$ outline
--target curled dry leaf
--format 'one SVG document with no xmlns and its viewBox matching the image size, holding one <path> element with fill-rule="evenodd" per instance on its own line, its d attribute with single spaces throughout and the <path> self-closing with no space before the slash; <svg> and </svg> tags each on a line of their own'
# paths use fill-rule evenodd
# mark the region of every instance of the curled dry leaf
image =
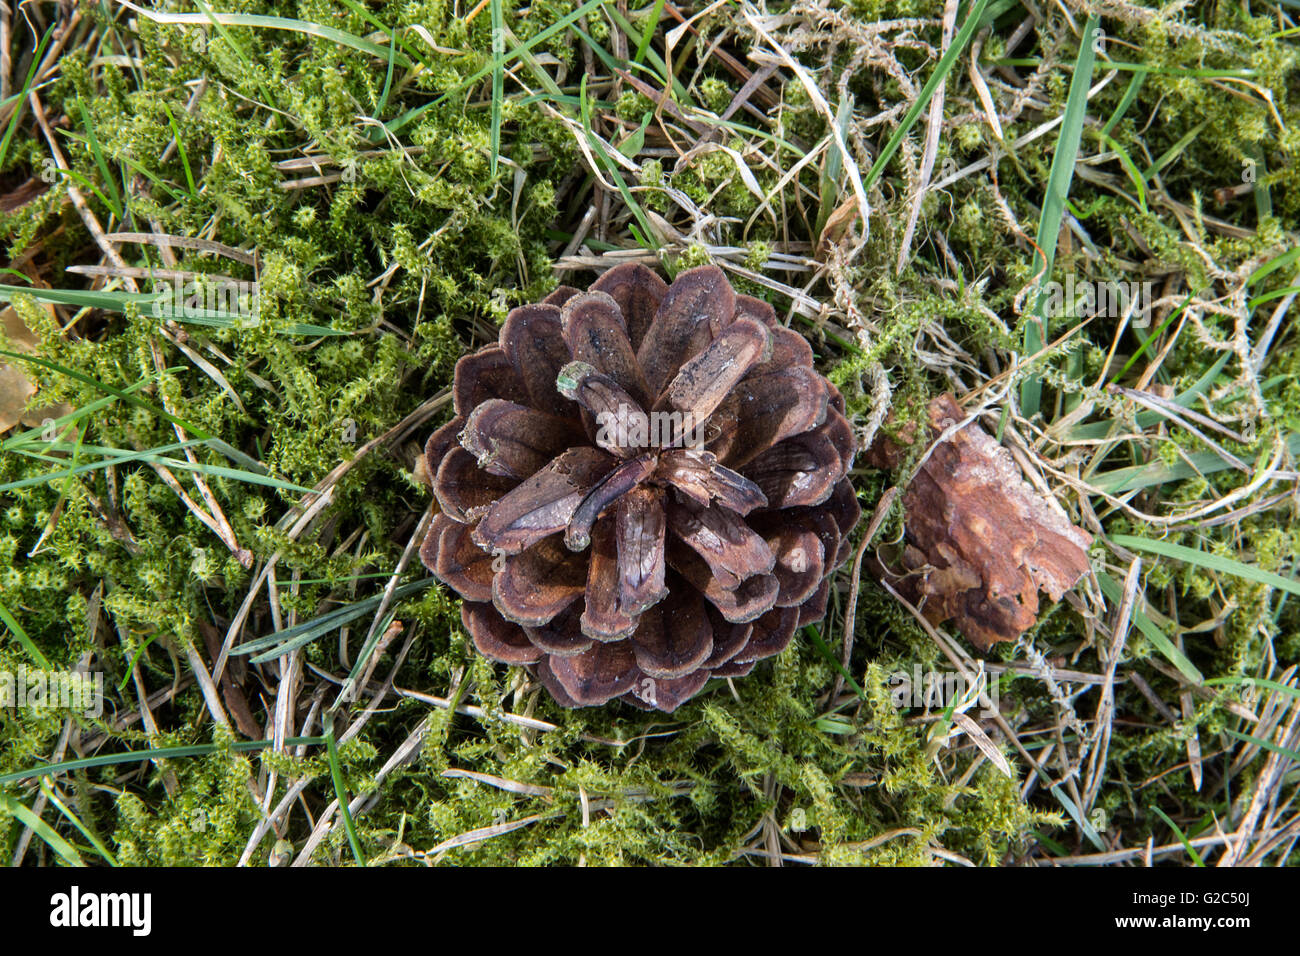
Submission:
<svg viewBox="0 0 1300 956">
<path fill-rule="evenodd" d="M 1033 490 L 1008 452 L 974 421 L 932 449 L 903 496 L 906 532 L 902 552 L 875 562 L 875 572 L 916 605 L 934 625 L 950 620 L 982 651 L 996 642 L 1015 640 L 1038 619 L 1040 589 L 1057 601 L 1089 570 L 1087 551 L 1093 538 L 1071 523 L 1057 503 Z M 942 395 L 932 401 L 929 407 L 930 441 L 965 417 L 952 395 Z M 896 469 L 904 457 L 904 448 L 883 437 L 865 454 L 868 465 Z"/>
<path fill-rule="evenodd" d="M 620 698 L 636 706 L 670 712 L 703 688 L 711 676 L 740 676 L 789 645 L 797 628 L 823 618 L 830 590 L 829 577 L 848 555 L 847 536 L 861 514 L 847 476 L 856 449 L 840 393 L 812 368 L 812 351 L 799 335 L 778 325 L 769 305 L 734 292 L 719 268 L 704 267 L 683 272 L 670 286 L 639 264 L 611 269 L 586 292 L 564 287 L 541 302 L 510 313 L 496 343 L 460 360 L 454 377 L 455 418 L 431 435 L 417 473 L 431 488 L 440 509 L 420 552 L 425 566 L 464 598 L 462 620 L 478 651 L 490 659 L 527 668 L 562 706 L 591 706 Z M 631 427 L 654 415 L 671 420 L 671 426 Z"/>
</svg>

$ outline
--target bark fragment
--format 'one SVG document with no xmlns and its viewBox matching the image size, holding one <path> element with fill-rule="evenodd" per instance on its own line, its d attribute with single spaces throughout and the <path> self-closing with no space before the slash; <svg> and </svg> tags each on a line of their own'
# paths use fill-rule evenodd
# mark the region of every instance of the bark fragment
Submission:
<svg viewBox="0 0 1300 956">
<path fill-rule="evenodd" d="M 1072 524 L 1056 501 L 1040 494 L 1026 481 L 1011 455 L 974 421 L 933 449 L 904 493 L 906 535 L 901 552 L 874 562 L 876 574 L 915 604 L 934 625 L 950 620 L 982 651 L 998 641 L 1014 641 L 1038 619 L 1040 589 L 1057 601 L 1089 570 L 1087 550 L 1093 538 Z M 930 442 L 965 417 L 952 395 L 941 395 L 929 404 Z M 883 437 L 865 454 L 868 465 L 892 470 L 901 463 L 906 449 Z"/>
</svg>

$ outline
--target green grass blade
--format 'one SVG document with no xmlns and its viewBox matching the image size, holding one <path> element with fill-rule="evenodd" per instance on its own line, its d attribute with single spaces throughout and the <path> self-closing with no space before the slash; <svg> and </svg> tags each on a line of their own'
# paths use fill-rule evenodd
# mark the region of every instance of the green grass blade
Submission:
<svg viewBox="0 0 1300 956">
<path fill-rule="evenodd" d="M 1171 828 L 1187 852 L 1195 866 L 1204 868 L 1205 864 L 1180 827 L 1162 810 L 1157 806 L 1152 806 L 1152 810 L 1158 815 L 1165 824 Z"/>
<path fill-rule="evenodd" d="M 357 864 L 364 867 L 366 860 L 360 847 L 349 804 L 349 800 L 342 774 L 334 732 L 332 714 L 326 717 L 324 735 L 327 751 L 328 761 L 340 815 L 344 824 L 353 856 Z"/>
<path fill-rule="evenodd" d="M 1221 555 L 1211 554 L 1185 546 L 1128 535 L 1114 535 L 1110 540 L 1123 547 L 1143 551 L 1194 565 L 1210 571 L 1231 575 L 1295 595 L 1300 596 L 1300 583 L 1253 565 L 1249 565 Z"/>
<path fill-rule="evenodd" d="M 0 599 L 0 623 L 3 623 L 38 665 L 41 669 L 49 671 L 53 669 L 50 664 L 3 602 Z"/>
<path fill-rule="evenodd" d="M 10 144 L 18 125 L 33 82 L 47 46 L 58 24 L 54 22 L 46 31 L 36 50 L 21 91 L 16 96 L 16 105 L 4 135 L 0 142 L 0 169 L 5 169 L 5 161 Z"/>
<path fill-rule="evenodd" d="M 1277 269 L 1284 268 L 1300 258 L 1300 246 L 1296 246 L 1280 254 L 1254 270 L 1247 280 L 1247 286 L 1252 286 L 1257 283 Z"/>
<path fill-rule="evenodd" d="M 267 474 L 266 467 L 195 424 L 179 418 L 131 394 L 131 390 L 125 390 L 102 383 L 82 373 L 50 361 L 32 356 L 0 349 L 0 355 L 39 366 L 59 373 L 114 396 L 151 413 L 174 425 L 178 425 L 205 443 L 233 460 L 250 468 L 253 472 L 263 475 Z"/>
<path fill-rule="evenodd" d="M 191 198 L 197 199 L 198 193 L 179 127 L 170 108 L 164 102 L 163 107 L 167 115 L 173 137 L 177 147 L 177 151 L 182 163 L 186 178 L 188 188 Z"/>
<path fill-rule="evenodd" d="M 1130 80 L 1120 101 L 1115 110 L 1101 131 L 1103 137 L 1109 136 L 1135 100 L 1148 75 L 1146 72 L 1137 72 Z"/>
<path fill-rule="evenodd" d="M 380 98 L 376 105 L 375 114 L 376 119 L 381 117 L 387 104 L 391 89 L 393 75 L 396 34 L 392 33 L 390 37 L 389 53 L 385 81 Z"/>
<path fill-rule="evenodd" d="M 241 753 L 255 752 L 272 747 L 275 743 L 270 740 L 238 741 L 225 745 L 208 744 L 194 745 L 183 745 L 100 755 L 45 764 L 24 770 L 0 774 L 0 786 L 36 778 L 79 770 L 162 759 L 177 759 L 210 755 L 227 749 Z M 324 743 L 324 737 L 307 737 L 285 738 L 284 746 L 317 746 Z"/>
<path fill-rule="evenodd" d="M 242 644 L 233 649 L 231 653 L 235 655 L 252 654 L 272 648 L 252 658 L 252 663 L 261 663 L 278 657 L 350 622 L 373 612 L 383 600 L 381 593 L 335 610 L 309 621 Z M 434 582 L 432 576 L 400 586 L 393 591 L 392 598 L 394 602 L 412 595 L 431 586 Z"/>
<path fill-rule="evenodd" d="M 1177 158 L 1197 137 L 1207 122 L 1202 122 L 1187 133 L 1149 166 L 1143 173 L 1143 178 L 1149 180 Z"/>
<path fill-rule="evenodd" d="M 53 790 L 46 779 L 42 778 L 41 783 L 41 789 L 48 801 L 56 807 L 60 812 L 86 839 L 100 856 L 112 867 L 118 867 L 117 859 L 103 844 L 66 805 Z"/>
<path fill-rule="evenodd" d="M 83 101 L 78 97 L 76 101 L 85 128 L 88 141 L 97 167 L 104 181 L 106 187 L 112 194 L 112 201 L 110 207 L 119 220 L 124 220 L 124 208 L 121 195 L 117 188 L 115 180 L 109 169 L 95 132 L 93 123 Z"/>
<path fill-rule="evenodd" d="M 1231 686 L 1241 686 L 1250 688 L 1261 687 L 1291 696 L 1300 699 L 1300 688 L 1275 681 L 1261 678 L 1234 676 L 1208 679 L 1204 682 L 1206 686 L 1226 685 Z"/>
<path fill-rule="evenodd" d="M 1286 757 L 1296 764 L 1300 764 L 1300 752 L 1279 745 L 1272 741 L 1230 730 L 1224 730 L 1228 735 L 1242 742 L 1249 742 L 1269 751 Z"/>
<path fill-rule="evenodd" d="M 1206 451 L 1187 455 L 1187 460 L 1180 460 L 1170 466 L 1160 461 L 1117 469 L 1093 475 L 1088 482 L 1098 490 L 1111 495 L 1119 495 L 1172 481 L 1184 480 L 1225 470 L 1234 466 L 1214 451 Z M 1290 455 L 1300 455 L 1300 431 L 1286 438 L 1286 447 Z"/>
<path fill-rule="evenodd" d="M 803 629 L 804 633 L 818 651 L 841 675 L 858 696 L 864 700 L 868 699 L 865 692 L 839 659 L 833 653 L 817 629 L 810 625 Z"/>
<path fill-rule="evenodd" d="M 1204 677 L 1200 671 L 1143 610 L 1147 603 L 1143 595 L 1139 604 L 1133 608 L 1131 619 L 1134 625 L 1177 670 L 1191 682 L 1198 685 L 1204 683 Z M 1106 572 L 1098 572 L 1097 579 L 1106 598 L 1114 604 L 1118 605 L 1122 599 L 1122 587 Z"/>
<path fill-rule="evenodd" d="M 500 148 L 502 115 L 504 95 L 504 75 L 505 31 L 503 13 L 503 0 L 490 0 L 491 16 L 491 46 L 493 58 L 491 115 L 490 122 L 490 174 L 496 177 Z"/>
<path fill-rule="evenodd" d="M 1110 380 L 1110 384 L 1115 384 L 1123 377 L 1158 338 L 1186 309 L 1190 304 L 1195 296 L 1204 290 L 1198 290 L 1189 294 L 1177 308 L 1170 313 L 1156 330 L 1142 342 L 1141 346 L 1117 373 Z"/>
<path fill-rule="evenodd" d="M 653 251 L 657 251 L 659 246 L 647 215 L 633 195 L 619 172 L 615 161 L 607 155 L 604 144 L 592 131 L 590 110 L 586 95 L 587 74 L 583 73 L 579 92 L 582 103 L 582 120 L 587 139 L 593 153 L 604 168 L 606 173 L 613 179 L 625 203 L 640 225 L 642 236 L 638 237 L 640 243 Z"/>
<path fill-rule="evenodd" d="M 1049 787 L 1050 792 L 1061 804 L 1086 838 L 1101 852 L 1105 852 L 1107 848 L 1088 819 L 1081 813 L 1077 805 L 1062 790 L 1059 784 Z"/>
<path fill-rule="evenodd" d="M 67 865 L 84 868 L 85 864 L 77 851 L 47 823 L 20 801 L 4 793 L 0 793 L 0 803 L 6 810 L 43 840 Z"/>
<path fill-rule="evenodd" d="M 164 13 L 146 9 L 126 0 L 117 0 L 121 4 L 157 23 L 181 25 L 202 25 L 211 23 L 219 27 L 238 26 L 289 31 L 326 40 L 382 59 L 387 56 L 387 49 L 380 45 L 338 29 L 299 19 L 256 14 L 230 13 L 212 13 L 201 0 L 198 4 L 204 13 Z M 413 64 L 403 55 L 399 64 L 407 68 Z"/>
<path fill-rule="evenodd" d="M 81 308 L 94 308 L 122 313 L 127 305 L 132 304 L 143 307 L 155 301 L 161 293 L 142 293 L 29 288 L 0 284 L 0 302 L 12 302 L 15 295 L 28 295 L 38 302 L 75 306 Z"/>
<path fill-rule="evenodd" d="M 495 56 L 490 64 L 444 92 L 436 100 L 412 109 L 385 124 L 384 129 L 378 129 L 369 135 L 372 141 L 382 141 L 386 136 L 384 130 L 391 134 L 408 125 L 428 110 L 440 104 L 452 96 L 474 85 L 498 67 L 498 60 Z M 603 6 L 609 0 L 590 0 L 540 32 L 523 44 L 505 53 L 499 62 L 502 67 L 518 56 L 520 51 L 530 50 L 571 26 L 579 20 Z"/>
<path fill-rule="evenodd" d="M 650 46 L 651 40 L 658 26 L 666 0 L 654 0 L 654 4 L 651 10 L 645 29 L 637 46 L 633 59 L 634 64 L 642 63 Z"/>
<path fill-rule="evenodd" d="M 1096 56 L 1094 45 L 1100 18 L 1094 13 L 1089 18 L 1084 27 L 1051 167 L 1037 232 L 1037 245 L 1042 258 L 1041 271 L 1035 271 L 1043 281 L 1050 279 L 1058 237 L 1072 180 L 1088 104 L 1087 98 Z M 1024 329 L 1024 353 L 1028 356 L 1039 352 L 1050 338 L 1045 306 L 1048 296 L 1040 289 Z M 1033 418 L 1041 410 L 1042 376 L 1034 375 L 1025 379 L 1021 386 L 1022 411 L 1026 418 Z"/>
<path fill-rule="evenodd" d="M 922 88 L 915 102 L 904 115 L 898 127 L 890 138 L 863 180 L 863 191 L 868 191 L 882 173 L 884 169 L 933 96 L 938 86 L 950 72 L 979 26 L 989 0 L 979 0 L 976 4 L 931 75 Z"/>
<path fill-rule="evenodd" d="M 1118 157 L 1122 167 L 1137 191 L 1140 210 L 1146 215 L 1148 212 L 1146 197 L 1146 181 L 1130 156 L 1123 146 L 1104 132 L 1101 137 L 1105 143 Z"/>
</svg>

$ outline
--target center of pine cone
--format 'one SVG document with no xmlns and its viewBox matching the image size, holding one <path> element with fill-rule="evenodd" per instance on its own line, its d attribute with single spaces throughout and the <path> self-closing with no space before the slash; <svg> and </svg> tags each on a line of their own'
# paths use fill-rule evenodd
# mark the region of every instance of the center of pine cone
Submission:
<svg viewBox="0 0 1300 956">
<path fill-rule="evenodd" d="M 462 619 L 478 650 L 490 659 L 526 667 L 562 706 L 591 706 L 619 698 L 640 707 L 672 711 L 716 676 L 739 676 L 788 645 L 798 627 L 824 617 L 832 573 L 848 555 L 847 537 L 861 513 L 847 476 L 856 448 L 839 391 L 813 369 L 811 348 L 800 335 L 779 325 L 766 302 L 735 293 L 720 270 L 710 265 L 682 272 L 671 285 L 638 264 L 607 271 L 585 294 L 564 286 L 542 302 L 511 311 L 497 342 L 459 360 L 454 375 L 455 418 L 428 439 L 424 467 L 440 508 L 420 551 L 425 566 L 463 597 Z"/>
</svg>

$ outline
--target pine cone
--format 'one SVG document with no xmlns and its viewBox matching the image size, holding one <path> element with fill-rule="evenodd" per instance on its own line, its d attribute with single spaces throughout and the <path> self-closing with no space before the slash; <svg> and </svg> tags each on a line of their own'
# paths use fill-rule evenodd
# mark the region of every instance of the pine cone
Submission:
<svg viewBox="0 0 1300 956">
<path fill-rule="evenodd" d="M 585 294 L 564 286 L 541 303 L 513 309 L 500 332 L 499 341 L 459 360 L 454 373 L 455 418 L 428 439 L 423 469 L 440 508 L 420 552 L 426 567 L 463 597 L 462 619 L 478 650 L 492 660 L 524 666 L 566 707 L 598 705 L 617 697 L 643 708 L 670 712 L 699 691 L 711 676 L 740 676 L 789 645 L 796 628 L 823 618 L 833 570 L 843 562 L 860 509 L 846 476 L 856 448 L 839 391 L 812 369 L 812 350 L 800 335 L 778 324 L 771 306 L 733 291 L 720 269 L 709 266 L 684 271 L 670 286 L 640 264 L 607 271 Z"/>
</svg>

